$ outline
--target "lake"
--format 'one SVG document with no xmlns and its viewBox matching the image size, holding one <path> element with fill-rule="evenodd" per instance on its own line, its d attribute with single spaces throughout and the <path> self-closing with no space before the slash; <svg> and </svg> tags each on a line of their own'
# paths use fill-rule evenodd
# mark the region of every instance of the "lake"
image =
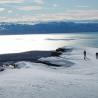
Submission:
<svg viewBox="0 0 98 98">
<path fill-rule="evenodd" d="M 59 47 L 68 46 L 82 46 L 86 47 L 84 46 L 91 47 L 97 47 L 98 49 L 98 35 L 97 31 L 96 33 L 94 32 L 90 32 L 92 33 L 72 33 L 68 34 L 70 33 L 49 34 L 36 34 L 20 35 L 0 35 L 0 54 L 7 53 L 14 53 L 27 51 L 36 50 L 53 50 Z"/>
</svg>

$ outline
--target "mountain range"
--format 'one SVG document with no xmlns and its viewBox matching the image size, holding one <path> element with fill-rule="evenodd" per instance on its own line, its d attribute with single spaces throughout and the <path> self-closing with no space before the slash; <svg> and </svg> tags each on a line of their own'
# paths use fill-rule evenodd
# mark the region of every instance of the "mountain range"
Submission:
<svg viewBox="0 0 98 98">
<path fill-rule="evenodd" d="M 57 22 L 44 22 L 32 23 L 34 22 L 28 23 L 10 23 L 4 22 L 0 23 L 0 35 L 6 35 L 21 34 L 40 34 L 44 33 L 42 34 L 53 33 L 71 33 L 86 32 L 98 32 L 98 22 L 94 21 L 95 22 L 89 21 L 90 22 L 85 21 L 87 22 L 82 21 L 84 22 L 78 21 L 76 22 L 72 21 L 74 22 L 68 21 L 61 21 Z"/>
</svg>

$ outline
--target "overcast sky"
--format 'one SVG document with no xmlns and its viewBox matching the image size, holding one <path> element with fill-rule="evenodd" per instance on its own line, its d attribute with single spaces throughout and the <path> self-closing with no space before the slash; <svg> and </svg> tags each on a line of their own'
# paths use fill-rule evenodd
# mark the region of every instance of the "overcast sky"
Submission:
<svg viewBox="0 0 98 98">
<path fill-rule="evenodd" d="M 90 19 L 98 19 L 98 0 L 0 0 L 0 19 L 1 23 L 3 21 L 13 22 L 12 21 L 43 21 L 62 20 L 79 19 L 85 20 Z"/>
</svg>

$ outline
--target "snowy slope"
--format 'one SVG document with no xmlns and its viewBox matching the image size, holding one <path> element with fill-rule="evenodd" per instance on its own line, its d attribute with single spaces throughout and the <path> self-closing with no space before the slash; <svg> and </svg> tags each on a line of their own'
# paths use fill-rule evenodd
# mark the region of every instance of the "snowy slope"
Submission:
<svg viewBox="0 0 98 98">
<path fill-rule="evenodd" d="M 42 58 L 39 60 L 45 61 L 49 61 L 49 62 L 58 64 L 58 63 L 62 65 L 61 67 L 57 67 L 49 66 L 42 64 L 27 62 L 18 62 L 20 69 L 12 69 L 10 68 L 2 72 L 0 72 L 0 98 L 98 98 L 98 61 L 95 57 L 95 54 L 98 50 L 98 49 L 94 48 L 90 48 L 86 47 L 87 48 L 77 47 L 73 47 L 72 46 L 73 50 L 72 52 L 65 52 L 59 57 L 54 57 Z M 83 60 L 83 51 L 86 50 L 87 52 L 87 61 Z M 71 66 L 67 66 L 68 63 Z"/>
<path fill-rule="evenodd" d="M 71 52 L 65 52 L 59 57 L 54 57 L 42 58 L 39 60 L 44 61 L 48 62 L 47 61 L 53 64 L 63 65 L 62 66 L 63 70 L 64 68 L 64 72 L 67 71 L 68 73 L 72 73 L 73 75 L 73 73 L 82 74 L 91 74 L 91 72 L 95 70 L 93 70 L 94 68 L 97 72 L 95 72 L 95 74 L 98 74 L 97 71 L 98 72 L 96 69 L 98 69 L 98 59 L 96 59 L 96 53 L 98 53 L 98 49 L 96 48 L 82 47 L 68 47 L 73 49 L 73 51 Z M 86 60 L 84 60 L 83 51 L 86 50 L 87 54 L 87 56 Z M 65 67 L 67 67 L 66 69 L 65 71 Z M 70 70 L 71 69 L 73 70 Z"/>
</svg>

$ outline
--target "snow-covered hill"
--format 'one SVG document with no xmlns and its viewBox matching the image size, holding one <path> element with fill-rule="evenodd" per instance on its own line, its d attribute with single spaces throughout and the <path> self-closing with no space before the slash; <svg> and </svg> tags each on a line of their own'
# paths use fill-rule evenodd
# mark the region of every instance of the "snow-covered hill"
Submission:
<svg viewBox="0 0 98 98">
<path fill-rule="evenodd" d="M 20 69 L 16 69 L 10 68 L 2 72 L 0 72 L 0 98 L 97 98 L 98 96 L 98 59 L 96 59 L 96 55 L 95 55 L 98 50 L 97 48 L 81 47 L 70 47 L 74 51 L 67 52 L 63 52 L 63 54 L 59 57 L 54 57 L 42 58 L 39 60 L 46 62 L 46 61 L 55 64 L 61 64 L 62 66 L 60 67 L 48 66 L 44 64 L 28 62 L 17 62 L 17 63 L 20 67 Z M 87 52 L 87 58 L 85 61 L 83 58 L 83 51 L 86 50 Z"/>
</svg>

